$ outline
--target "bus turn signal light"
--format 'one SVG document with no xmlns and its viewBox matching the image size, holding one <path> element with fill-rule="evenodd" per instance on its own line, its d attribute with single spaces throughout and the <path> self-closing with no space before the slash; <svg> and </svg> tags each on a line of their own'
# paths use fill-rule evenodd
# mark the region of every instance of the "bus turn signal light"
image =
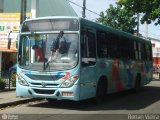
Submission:
<svg viewBox="0 0 160 120">
<path fill-rule="evenodd" d="M 62 96 L 74 96 L 73 92 L 62 92 Z"/>
</svg>

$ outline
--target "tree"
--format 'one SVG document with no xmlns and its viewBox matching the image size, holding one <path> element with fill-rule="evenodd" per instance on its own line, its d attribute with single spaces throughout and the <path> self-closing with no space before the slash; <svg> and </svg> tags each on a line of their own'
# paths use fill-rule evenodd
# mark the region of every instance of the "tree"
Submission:
<svg viewBox="0 0 160 120">
<path fill-rule="evenodd" d="M 100 18 L 97 19 L 97 23 L 98 22 L 104 25 L 112 27 L 116 29 L 122 30 L 123 31 L 128 32 L 133 34 L 134 33 L 134 29 L 137 24 L 136 19 L 137 18 L 133 16 L 134 14 L 133 12 L 129 12 L 125 9 L 122 9 L 121 6 L 117 5 L 115 8 L 113 5 L 110 5 L 108 9 L 105 12 L 107 13 L 101 12 L 100 14 Z"/>
<path fill-rule="evenodd" d="M 116 3 L 125 9 L 129 12 L 133 12 L 134 14 L 141 13 L 142 13 L 141 23 L 144 24 L 142 23 L 147 22 L 149 24 L 153 21 L 155 21 L 155 25 L 156 25 L 160 24 L 160 0 L 120 0 Z"/>
</svg>

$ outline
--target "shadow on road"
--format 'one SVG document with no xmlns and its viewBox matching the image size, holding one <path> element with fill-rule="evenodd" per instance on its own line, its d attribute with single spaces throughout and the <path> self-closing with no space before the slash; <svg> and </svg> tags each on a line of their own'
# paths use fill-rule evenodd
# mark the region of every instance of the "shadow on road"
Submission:
<svg viewBox="0 0 160 120">
<path fill-rule="evenodd" d="M 80 101 L 81 102 L 65 101 L 56 101 L 51 104 L 46 101 L 44 102 L 32 105 L 28 105 L 28 107 L 33 107 L 50 108 L 74 110 L 85 111 L 90 111 L 107 110 L 137 110 L 145 108 L 156 102 L 160 100 L 160 87 L 150 86 L 145 86 L 140 92 L 136 93 L 133 92 L 133 90 L 126 91 L 118 93 L 108 95 L 106 98 L 105 102 L 100 104 L 96 104 L 90 100 Z"/>
</svg>

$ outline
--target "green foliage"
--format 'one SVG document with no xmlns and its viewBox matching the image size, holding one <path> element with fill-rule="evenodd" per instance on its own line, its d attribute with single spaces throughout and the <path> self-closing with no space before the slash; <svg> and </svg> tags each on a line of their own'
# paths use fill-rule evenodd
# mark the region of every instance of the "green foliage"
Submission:
<svg viewBox="0 0 160 120">
<path fill-rule="evenodd" d="M 149 25 L 152 21 L 155 21 L 155 25 L 156 25 L 160 24 L 160 0 L 120 0 L 116 3 L 125 9 L 129 12 L 133 12 L 136 16 L 137 13 L 144 13 L 142 14 L 141 23 L 143 23 L 146 21 Z"/>
<path fill-rule="evenodd" d="M 16 73 L 12 72 L 11 75 L 10 79 L 11 77 L 12 87 L 16 87 Z"/>
<path fill-rule="evenodd" d="M 121 30 L 126 32 L 133 33 L 134 33 L 134 29 L 137 24 L 136 19 L 134 16 L 134 13 L 133 12 L 129 12 L 125 9 L 122 9 L 120 5 L 118 5 L 115 7 L 112 5 L 110 5 L 110 6 L 106 11 L 105 13 L 103 12 L 100 13 L 100 18 L 97 19 L 97 22 L 107 26 L 113 27 L 113 28 Z"/>
<path fill-rule="evenodd" d="M 14 81 L 16 80 L 12 81 L 12 87 L 16 87 L 16 81 Z"/>
<path fill-rule="evenodd" d="M 0 90 L 1 90 L 5 89 L 6 85 L 7 84 L 3 81 L 2 80 L 0 77 Z"/>
</svg>

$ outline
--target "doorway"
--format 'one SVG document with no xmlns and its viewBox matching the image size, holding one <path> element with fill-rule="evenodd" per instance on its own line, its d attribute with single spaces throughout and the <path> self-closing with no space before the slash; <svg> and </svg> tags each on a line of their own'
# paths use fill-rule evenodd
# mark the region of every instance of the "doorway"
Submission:
<svg viewBox="0 0 160 120">
<path fill-rule="evenodd" d="M 18 53 L 12 52 L 3 52 L 2 55 L 2 64 L 1 62 L 2 66 L 1 71 L 4 72 L 8 72 L 9 68 L 13 66 L 13 65 L 17 63 L 17 59 L 16 61 L 17 57 L 16 58 L 17 54 Z"/>
</svg>

